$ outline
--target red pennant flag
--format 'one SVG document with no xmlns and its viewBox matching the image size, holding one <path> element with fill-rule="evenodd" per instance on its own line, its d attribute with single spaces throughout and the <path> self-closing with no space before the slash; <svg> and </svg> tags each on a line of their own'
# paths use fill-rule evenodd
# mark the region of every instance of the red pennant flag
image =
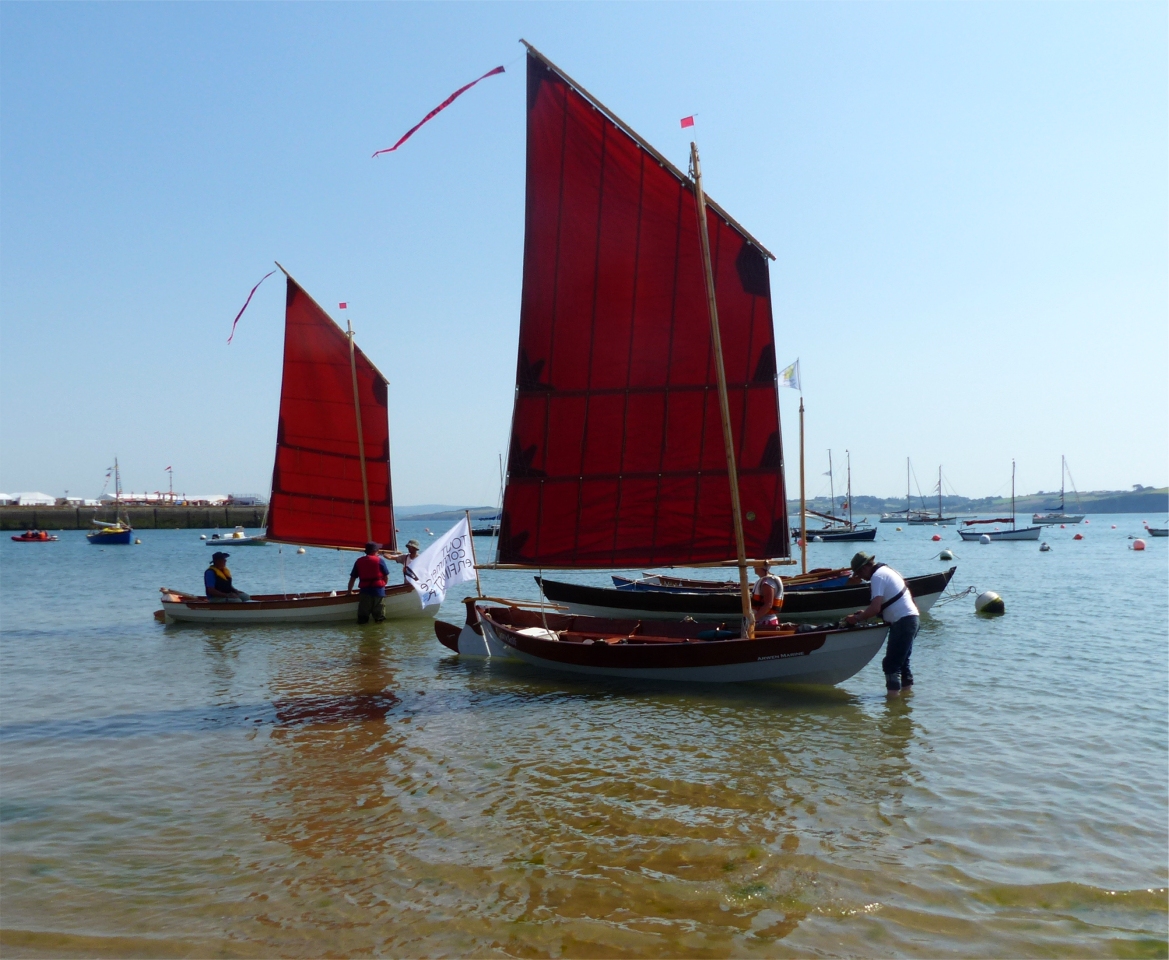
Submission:
<svg viewBox="0 0 1169 960">
<path fill-rule="evenodd" d="M 338 308 L 343 310 L 347 309 L 347 302 L 341 302 L 338 304 Z"/>
<path fill-rule="evenodd" d="M 693 115 L 681 119 L 681 127 L 684 128 L 693 127 L 695 123 L 695 119 Z"/>
<path fill-rule="evenodd" d="M 273 270 L 264 276 L 251 290 L 244 304 L 236 316 L 233 322 L 230 335 L 227 342 L 230 344 L 234 336 L 236 325 L 249 304 L 252 297 L 260 285 L 270 276 L 277 271 Z"/>
<path fill-rule="evenodd" d="M 417 124 L 405 133 L 392 147 L 377 151 L 371 156 L 376 157 L 384 153 L 395 151 L 423 125 L 452 103 L 456 98 L 482 80 L 493 75 L 500 74 L 505 72 L 504 66 L 498 66 L 477 79 L 458 89 L 439 105 L 431 111 Z"/>
</svg>

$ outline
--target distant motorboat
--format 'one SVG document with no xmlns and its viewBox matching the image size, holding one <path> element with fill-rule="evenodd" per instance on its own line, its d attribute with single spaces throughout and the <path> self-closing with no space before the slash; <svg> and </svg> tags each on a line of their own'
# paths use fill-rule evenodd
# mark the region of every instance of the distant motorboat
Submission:
<svg viewBox="0 0 1169 960">
<path fill-rule="evenodd" d="M 248 535 L 244 527 L 237 525 L 231 533 L 222 535 L 216 532 L 205 541 L 208 545 L 219 545 L 229 544 L 233 546 L 265 546 L 268 542 L 263 534 Z"/>
<path fill-rule="evenodd" d="M 45 531 L 36 530 L 32 530 L 20 535 L 11 537 L 11 541 L 28 543 L 35 542 L 54 542 L 60 540 L 57 536 L 49 534 Z"/>
</svg>

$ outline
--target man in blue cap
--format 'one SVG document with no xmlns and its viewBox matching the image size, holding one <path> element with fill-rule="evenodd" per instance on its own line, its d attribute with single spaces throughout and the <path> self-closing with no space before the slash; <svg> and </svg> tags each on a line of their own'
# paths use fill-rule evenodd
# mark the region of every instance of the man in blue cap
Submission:
<svg viewBox="0 0 1169 960">
<path fill-rule="evenodd" d="M 372 614 L 374 622 L 381 622 L 385 619 L 384 598 L 390 570 L 385 559 L 378 554 L 379 544 L 375 542 L 366 542 L 363 555 L 353 565 L 348 583 L 347 591 L 352 591 L 355 582 L 359 583 L 360 592 L 358 612 L 358 624 L 367 624 Z"/>
</svg>

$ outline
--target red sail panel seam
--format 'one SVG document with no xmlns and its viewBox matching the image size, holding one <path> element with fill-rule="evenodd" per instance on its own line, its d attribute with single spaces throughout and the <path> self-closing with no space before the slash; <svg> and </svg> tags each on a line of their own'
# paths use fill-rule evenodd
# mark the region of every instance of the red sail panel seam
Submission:
<svg viewBox="0 0 1169 960">
<path fill-rule="evenodd" d="M 584 476 L 588 459 L 588 431 L 591 406 L 596 333 L 598 289 L 600 280 L 602 225 L 604 200 L 607 138 L 607 125 L 601 124 L 600 166 L 598 180 L 596 226 L 594 249 L 594 259 L 592 301 L 590 320 L 589 347 L 586 375 L 587 394 L 585 400 L 580 453 L 580 470 L 578 482 L 576 528 L 574 534 L 572 556 L 575 563 L 579 545 L 584 495 Z"/>
<path fill-rule="evenodd" d="M 634 255 L 628 343 L 627 353 L 622 426 L 622 439 L 619 465 L 622 475 L 617 482 L 617 491 L 615 501 L 615 521 L 613 529 L 611 563 L 616 560 L 618 538 L 621 525 L 621 511 L 629 425 L 629 406 L 633 361 L 633 350 L 636 327 L 643 210 L 645 169 L 645 153 L 639 155 L 639 176 L 637 213 L 637 223 L 634 241 Z"/>
</svg>

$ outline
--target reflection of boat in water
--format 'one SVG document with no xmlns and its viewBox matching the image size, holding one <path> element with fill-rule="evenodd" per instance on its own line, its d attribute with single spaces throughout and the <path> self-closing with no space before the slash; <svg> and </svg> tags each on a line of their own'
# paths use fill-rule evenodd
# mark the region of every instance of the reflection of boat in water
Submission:
<svg viewBox="0 0 1169 960">
<path fill-rule="evenodd" d="M 222 535 L 217 532 L 208 537 L 206 541 L 208 545 L 220 546 L 224 545 L 239 546 L 262 546 L 267 545 L 268 541 L 263 534 L 248 535 L 244 527 L 237 525 L 231 533 Z"/>
<path fill-rule="evenodd" d="M 1042 527 L 1038 526 L 1017 528 L 1015 518 L 1015 462 L 1012 460 L 1012 477 L 1011 514 L 1010 518 L 977 519 L 964 521 L 958 532 L 963 541 L 980 541 L 983 536 L 990 541 L 1034 541 L 1039 539 Z M 1008 530 L 979 530 L 974 528 L 980 525 L 1010 523 L 1012 528 Z"/>
<path fill-rule="evenodd" d="M 746 573 L 751 562 L 790 556 L 767 251 L 704 195 L 697 149 L 691 145 L 691 172 L 687 176 L 529 46 L 526 241 L 515 400 L 496 566 L 512 569 L 605 569 L 660 566 L 738 566 L 740 593 L 703 597 L 732 607 L 719 623 L 692 623 L 668 612 L 643 625 L 631 619 L 558 614 L 472 600 L 466 629 L 482 636 L 486 646 L 542 668 L 611 677 L 720 681 L 784 678 L 792 682 L 836 683 L 858 672 L 880 648 L 888 627 L 754 629 Z M 458 650 L 462 629 L 440 623 L 435 630 L 444 644 Z M 608 590 L 624 598 L 675 601 L 677 594 Z"/>
<path fill-rule="evenodd" d="M 116 457 L 113 469 L 114 477 L 115 499 L 115 521 L 111 523 L 100 521 L 95 518 L 91 522 L 97 529 L 91 531 L 86 534 L 87 541 L 91 544 L 100 546 L 109 545 L 129 545 L 132 541 L 133 530 L 127 518 L 123 515 L 121 506 L 120 471 Z"/>
<path fill-rule="evenodd" d="M 687 593 L 628 590 L 568 583 L 540 577 L 539 581 L 544 598 L 574 614 L 621 618 L 664 619 L 689 617 L 702 621 L 732 619 L 740 609 L 738 593 L 707 590 Z M 868 605 L 872 595 L 869 585 L 862 583 L 854 586 L 785 591 L 781 616 L 785 620 L 820 623 L 836 620 Z M 920 612 L 928 612 L 952 579 L 956 566 L 943 572 L 907 578 L 906 583 Z"/>
<path fill-rule="evenodd" d="M 380 542 L 384 550 L 396 551 L 389 458 L 388 392 L 386 380 L 354 343 L 351 330 L 344 332 L 288 274 L 283 372 L 271 497 L 268 505 L 266 541 L 360 551 L 368 541 Z M 167 621 L 245 623 L 357 621 L 358 592 L 322 591 L 282 595 L 256 595 L 248 602 L 220 602 L 164 588 L 161 615 Z M 407 583 L 386 587 L 385 617 L 396 619 L 434 615 L 439 605 L 423 608 L 420 593 Z M 215 545 L 237 541 L 222 537 Z"/>
<path fill-rule="evenodd" d="M 1044 525 L 1067 524 L 1077 524 L 1084 520 L 1086 514 L 1070 515 L 1065 512 L 1065 489 L 1066 479 L 1070 472 L 1066 466 L 1066 457 L 1061 455 L 1061 480 L 1060 503 L 1057 511 L 1055 507 L 1048 508 L 1049 512 L 1042 514 L 1034 513 L 1032 519 L 1033 523 Z M 1073 481 L 1073 491 L 1079 507 L 1079 497 Z"/>
<path fill-rule="evenodd" d="M 55 542 L 59 540 L 58 536 L 49 534 L 47 531 L 35 530 L 25 531 L 25 534 L 11 536 L 11 540 L 15 542 L 31 543 L 36 542 Z"/>
</svg>

